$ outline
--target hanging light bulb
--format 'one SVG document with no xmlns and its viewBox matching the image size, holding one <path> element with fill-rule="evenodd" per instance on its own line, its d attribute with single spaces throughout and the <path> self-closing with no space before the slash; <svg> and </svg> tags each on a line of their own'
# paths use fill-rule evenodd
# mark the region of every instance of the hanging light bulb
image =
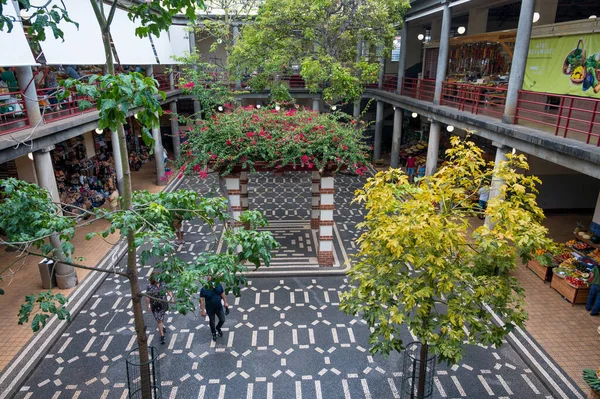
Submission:
<svg viewBox="0 0 600 399">
<path fill-rule="evenodd" d="M 538 12 L 534 12 L 533 17 L 533 23 L 535 23 L 539 21 L 540 17 L 540 13 Z"/>
<path fill-rule="evenodd" d="M 29 154 L 27 155 L 30 160 L 33 160 L 34 158 L 33 153 L 29 152 L 31 153 L 27 153 Z"/>
<path fill-rule="evenodd" d="M 332 111 L 335 111 L 337 108 L 336 104 L 335 106 L 334 104 L 331 108 Z"/>
<path fill-rule="evenodd" d="M 258 109 L 262 108 L 261 107 L 261 104 L 257 104 L 256 107 Z"/>
<path fill-rule="evenodd" d="M 103 134 L 103 130 L 98 128 L 97 129 L 96 127 L 95 132 L 99 135 Z"/>
<path fill-rule="evenodd" d="M 279 111 L 281 109 L 279 105 L 276 105 L 275 108 L 276 111 Z"/>
<path fill-rule="evenodd" d="M 411 116 L 413 117 L 411 118 L 417 118 L 418 117 L 418 113 L 414 112 L 413 112 Z"/>
<path fill-rule="evenodd" d="M 463 26 L 459 26 L 457 30 L 458 34 L 462 35 L 463 34 L 466 32 L 466 28 Z"/>
<path fill-rule="evenodd" d="M 134 117 L 137 121 L 138 117 L 138 114 L 136 113 L 135 112 Z"/>
<path fill-rule="evenodd" d="M 450 125 L 448 126 L 447 126 L 446 130 L 449 132 L 453 132 L 455 130 L 454 126 Z"/>
<path fill-rule="evenodd" d="M 421 33 L 420 35 L 419 33 L 417 37 L 419 41 L 423 41 L 424 37 L 425 37 L 424 34 Z"/>
<path fill-rule="evenodd" d="M 219 112 L 222 112 L 223 111 L 223 107 L 222 106 L 218 106 L 218 108 L 217 108 Z"/>
</svg>

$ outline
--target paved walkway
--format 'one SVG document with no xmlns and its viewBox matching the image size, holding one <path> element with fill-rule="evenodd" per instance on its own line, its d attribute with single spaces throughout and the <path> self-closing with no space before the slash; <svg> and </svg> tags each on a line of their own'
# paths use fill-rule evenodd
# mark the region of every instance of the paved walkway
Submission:
<svg viewBox="0 0 600 399">
<path fill-rule="evenodd" d="M 368 354 L 368 328 L 360 319 L 348 316 L 339 311 L 339 293 L 347 289 L 347 280 L 342 276 L 293 277 L 289 274 L 299 266 L 283 265 L 289 271 L 286 277 L 253 278 L 239 299 L 229 298 L 233 308 L 226 325 L 225 335 L 216 345 L 212 343 L 206 322 L 195 315 L 168 317 L 168 345 L 160 345 L 152 316 L 145 314 L 151 343 L 159 348 L 163 393 L 171 397 L 230 398 L 257 397 L 278 398 L 286 396 L 325 398 L 397 398 L 401 385 L 401 355 L 393 354 L 386 359 Z M 124 356 L 135 346 L 127 282 L 118 276 L 106 279 L 23 385 L 17 397 L 127 397 Z M 581 392 L 550 360 L 539 357 L 537 344 L 516 332 L 502 348 L 469 346 L 463 362 L 454 366 L 436 365 L 434 398 L 478 397 L 561 398 L 584 398 Z M 250 177 L 251 208 L 265 210 L 271 220 L 282 221 L 294 210 L 302 221 L 309 218 L 310 176 L 301 174 L 289 174 L 276 183 L 267 181 L 271 176 Z M 336 180 L 336 222 L 340 240 L 349 254 L 357 252 L 352 241 L 358 236 L 355 226 L 361 217 L 360 207 L 350 204 L 354 190 L 364 183 L 364 179 L 340 175 Z M 218 239 L 206 227 L 191 223 L 186 226 L 186 243 L 179 248 L 184 259 L 195 257 Z M 218 185 L 213 175 L 208 179 L 186 178 L 180 187 L 206 193 L 217 189 Z M 279 188 L 296 186 L 295 194 L 289 202 Z M 141 279 L 145 280 L 152 270 L 151 265 L 142 265 Z M 414 340 L 406 330 L 403 338 L 408 342 Z M 271 194 L 257 194 L 272 185 Z"/>
</svg>

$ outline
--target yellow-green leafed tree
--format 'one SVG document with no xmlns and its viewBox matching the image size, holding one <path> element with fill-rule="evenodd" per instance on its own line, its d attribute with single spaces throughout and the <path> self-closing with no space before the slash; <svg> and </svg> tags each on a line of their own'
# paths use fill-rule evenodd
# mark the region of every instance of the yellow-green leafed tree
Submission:
<svg viewBox="0 0 600 399">
<path fill-rule="evenodd" d="M 454 137 L 444 165 L 434 175 L 411 184 L 405 174 L 398 169 L 381 172 L 367 182 L 363 189 L 357 191 L 356 202 L 364 204 L 368 214 L 361 226 L 365 231 L 359 239 L 360 249 L 357 261 L 348 273 L 354 286 L 342 297 L 342 309 L 349 314 L 359 314 L 373 330 L 370 337 L 371 352 L 385 355 L 405 348 L 401 332 L 407 326 L 421 343 L 421 361 L 433 353 L 439 360 L 457 364 L 464 354 L 464 343 L 492 345 L 501 345 L 503 338 L 516 326 L 522 326 L 527 317 L 523 307 L 523 290 L 511 273 L 520 261 L 527 261 L 535 249 L 553 246 L 542 223 L 544 215 L 536 203 L 536 177 L 523 175 L 517 171 L 529 168 L 524 155 L 507 154 L 508 160 L 494 167 L 483 160 L 482 151 L 471 142 Z M 483 211 L 477 205 L 479 188 L 491 182 L 501 194 L 489 202 L 485 214 L 493 228 L 482 226 L 472 230 L 471 221 Z M 420 380 L 419 389 L 422 398 L 425 382 Z M 496 322 L 492 311 L 504 321 L 501 325 Z"/>
</svg>

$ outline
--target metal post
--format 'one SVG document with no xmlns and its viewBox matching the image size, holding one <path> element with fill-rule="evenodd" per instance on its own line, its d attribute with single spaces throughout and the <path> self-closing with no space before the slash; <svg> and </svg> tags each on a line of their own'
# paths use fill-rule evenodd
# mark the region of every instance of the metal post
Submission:
<svg viewBox="0 0 600 399">
<path fill-rule="evenodd" d="M 156 185 L 161 186 L 166 184 L 165 177 L 165 163 L 163 149 L 161 134 L 160 126 L 152 128 L 152 134 L 154 141 L 154 154 L 156 166 Z"/>
<path fill-rule="evenodd" d="M 512 149 L 508 147 L 498 143 L 493 142 L 492 144 L 497 147 L 496 150 L 496 154 L 494 164 L 494 170 L 491 184 L 489 194 L 488 202 L 500 195 L 500 189 L 505 182 L 497 176 L 497 172 L 499 168 L 500 163 L 508 160 L 507 159 L 506 154 L 512 151 Z M 486 215 L 485 224 L 489 229 L 493 229 L 494 225 L 490 219 Z"/>
<path fill-rule="evenodd" d="M 395 107 L 394 114 L 393 136 L 392 141 L 391 161 L 390 162 L 392 168 L 398 168 L 399 164 L 399 153 L 401 141 L 402 131 L 403 115 L 403 111 L 400 107 Z"/>
<path fill-rule="evenodd" d="M 117 189 L 121 195 L 124 193 L 124 173 L 121 158 L 118 133 L 117 130 L 111 130 L 111 145 L 115 166 Z"/>
<path fill-rule="evenodd" d="M 239 27 L 238 25 L 234 25 L 233 28 L 233 36 L 234 46 L 237 45 L 239 34 Z M 240 90 L 242 89 L 241 80 L 239 77 L 239 76 L 236 77 L 235 88 L 236 90 Z"/>
<path fill-rule="evenodd" d="M 531 34 L 533 17 L 535 6 L 535 0 L 523 0 L 521 3 L 521 9 L 514 51 L 513 55 L 505 107 L 504 114 L 502 119 L 504 123 L 514 124 L 517 106 L 518 96 L 523 84 Z"/>
<path fill-rule="evenodd" d="M 375 130 L 374 145 L 374 150 L 373 159 L 378 160 L 381 156 L 381 145 L 382 137 L 383 119 L 383 115 L 384 103 L 381 101 L 377 101 L 376 116 Z"/>
<path fill-rule="evenodd" d="M 431 122 L 430 129 L 428 145 L 427 157 L 426 166 L 426 176 L 430 176 L 434 174 L 436 170 L 439 150 L 441 127 L 440 122 Z"/>
<path fill-rule="evenodd" d="M 15 68 L 19 89 L 23 94 L 25 98 L 25 105 L 28 119 L 31 126 L 37 125 L 42 119 L 36 89 L 32 68 L 28 66 L 15 67 Z"/>
<path fill-rule="evenodd" d="M 406 65 L 407 46 L 408 36 L 407 30 L 408 28 L 407 23 L 408 22 L 404 21 L 401 31 L 401 35 L 400 56 L 398 66 L 397 94 L 401 94 L 403 81 L 405 75 Z"/>
<path fill-rule="evenodd" d="M 442 92 L 442 84 L 446 77 L 449 48 L 449 40 L 451 21 L 451 10 L 449 6 L 449 0 L 442 0 L 443 4 L 442 28 L 441 32 L 439 52 L 434 97 L 433 101 L 434 105 L 439 105 Z"/>
<path fill-rule="evenodd" d="M 354 101 L 353 116 L 354 119 L 358 119 L 360 117 L 361 105 L 361 99 L 359 98 L 360 99 Z M 357 48 L 356 63 L 360 62 L 362 55 L 362 38 L 357 39 Z"/>
<path fill-rule="evenodd" d="M 180 158 L 181 146 L 180 139 L 179 126 L 179 122 L 177 116 L 177 105 L 176 100 L 170 103 L 171 130 L 174 156 L 174 159 L 177 160 Z"/>
<path fill-rule="evenodd" d="M 378 45 L 376 51 L 377 55 L 379 58 L 380 69 L 379 74 L 378 89 L 381 90 L 383 89 L 383 83 L 385 74 L 385 61 L 383 49 L 382 45 Z"/>
</svg>

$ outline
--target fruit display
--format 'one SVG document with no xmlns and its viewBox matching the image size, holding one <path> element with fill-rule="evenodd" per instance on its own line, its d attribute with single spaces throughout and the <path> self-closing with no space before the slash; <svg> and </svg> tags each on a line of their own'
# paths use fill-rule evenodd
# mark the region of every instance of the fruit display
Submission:
<svg viewBox="0 0 600 399">
<path fill-rule="evenodd" d="M 587 251 L 593 249 L 589 245 L 585 243 L 578 240 L 572 239 L 574 240 L 569 240 L 566 244 L 566 246 L 574 249 L 580 251 Z"/>
<path fill-rule="evenodd" d="M 566 279 L 567 283 L 577 288 L 584 288 L 588 287 L 588 283 L 585 279 L 571 276 L 567 276 Z"/>
<path fill-rule="evenodd" d="M 569 261 L 575 258 L 574 257 L 570 252 L 565 252 L 554 256 L 554 258 L 553 258 L 555 263 L 560 264 L 566 261 Z"/>
</svg>

